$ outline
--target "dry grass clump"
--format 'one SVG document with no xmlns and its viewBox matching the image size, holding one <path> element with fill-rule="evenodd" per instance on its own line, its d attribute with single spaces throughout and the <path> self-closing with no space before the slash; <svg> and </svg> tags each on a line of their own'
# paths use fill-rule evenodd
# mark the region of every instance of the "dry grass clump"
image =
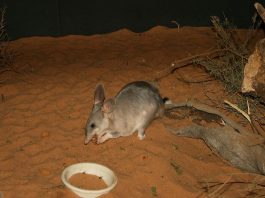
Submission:
<svg viewBox="0 0 265 198">
<path fill-rule="evenodd" d="M 223 20 L 215 16 L 210 18 L 213 25 L 213 30 L 216 36 L 216 48 L 220 51 L 220 55 L 218 58 L 196 59 L 195 62 L 205 67 L 208 72 L 213 76 L 223 82 L 225 87 L 228 92 L 239 92 L 242 84 L 244 67 L 247 61 L 248 56 L 250 52 L 249 46 L 255 34 L 257 28 L 261 23 L 256 21 L 257 16 L 253 17 L 253 25 L 249 30 L 248 35 L 245 41 L 242 41 L 235 26 L 231 23 L 229 21 L 225 16 Z"/>
<path fill-rule="evenodd" d="M 197 197 L 203 197 L 207 194 L 207 197 L 229 197 L 229 192 L 233 192 L 238 194 L 239 196 L 238 197 L 252 198 L 253 197 L 264 197 L 265 195 L 265 181 L 264 176 L 252 174 L 253 173 L 233 173 L 229 175 L 225 175 L 223 181 L 203 181 L 199 182 L 203 191 L 201 195 Z"/>
<path fill-rule="evenodd" d="M 0 74 L 5 73 L 3 72 L 9 71 L 11 70 L 10 66 L 12 65 L 14 58 L 14 54 L 12 50 L 10 49 L 9 45 L 9 41 L 8 36 L 6 32 L 5 25 L 5 16 L 6 8 L 2 8 L 1 10 L 0 8 Z"/>
</svg>

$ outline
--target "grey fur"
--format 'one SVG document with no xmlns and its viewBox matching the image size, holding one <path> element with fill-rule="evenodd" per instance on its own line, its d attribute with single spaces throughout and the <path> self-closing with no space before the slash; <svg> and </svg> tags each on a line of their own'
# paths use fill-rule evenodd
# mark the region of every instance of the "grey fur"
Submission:
<svg viewBox="0 0 265 198">
<path fill-rule="evenodd" d="M 160 95 L 158 89 L 149 83 L 144 81 L 137 81 L 128 84 L 122 88 L 119 92 L 114 98 L 104 101 L 104 90 L 102 85 L 98 85 L 95 92 L 94 104 L 93 109 L 87 122 L 86 129 L 86 134 L 85 145 L 91 140 L 94 135 L 97 135 L 97 144 L 102 143 L 110 138 L 116 138 L 122 136 L 129 136 L 138 130 L 138 137 L 141 141 L 145 136 L 145 130 L 151 122 L 153 120 L 158 117 L 162 116 L 164 112 L 164 104 L 163 100 Z"/>
</svg>

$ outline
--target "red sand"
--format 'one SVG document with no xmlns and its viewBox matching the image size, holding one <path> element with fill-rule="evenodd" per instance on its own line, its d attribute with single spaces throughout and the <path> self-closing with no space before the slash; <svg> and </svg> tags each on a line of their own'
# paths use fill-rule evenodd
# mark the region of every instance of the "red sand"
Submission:
<svg viewBox="0 0 265 198">
<path fill-rule="evenodd" d="M 90 36 L 68 36 L 59 38 L 41 37 L 24 38 L 11 42 L 12 47 L 17 53 L 15 67 L 21 74 L 3 74 L 10 80 L 0 86 L 0 92 L 2 99 L 0 106 L 0 189 L 6 198 L 64 197 L 68 198 L 77 197 L 62 185 L 60 178 L 61 173 L 65 167 L 78 162 L 95 162 L 108 166 L 117 174 L 118 184 L 112 192 L 104 197 L 120 197 L 144 198 L 153 197 L 152 189 L 156 189 L 158 197 L 205 197 L 208 193 L 203 193 L 202 182 L 209 181 L 226 181 L 230 173 L 242 173 L 219 158 L 200 140 L 175 136 L 166 130 L 163 123 L 174 122 L 176 127 L 184 126 L 190 123 L 190 119 L 176 120 L 169 120 L 165 118 L 156 120 L 148 127 L 144 141 L 137 140 L 137 134 L 127 137 L 110 140 L 103 144 L 99 145 L 92 144 L 84 146 L 84 127 L 92 106 L 93 94 L 96 83 L 104 82 L 107 97 L 113 97 L 120 88 L 129 82 L 137 80 L 152 80 L 157 72 L 169 66 L 173 61 L 206 51 L 214 46 L 214 36 L 209 28 L 190 28 L 170 29 L 162 27 L 157 27 L 140 34 L 122 30 L 110 34 Z M 198 80 L 208 78 L 208 74 L 198 67 L 189 66 L 178 70 L 160 81 L 159 85 L 162 95 L 169 97 L 172 101 L 177 102 L 190 98 L 195 98 L 204 103 L 213 105 L 206 94 L 221 104 L 225 96 L 222 85 L 217 80 L 204 83 L 186 83 L 177 79 L 181 78 Z M 234 197 L 239 195 L 236 189 L 248 190 L 246 185 L 240 185 L 234 188 L 226 189 L 223 195 Z M 177 167 L 175 171 L 173 164 Z"/>
</svg>

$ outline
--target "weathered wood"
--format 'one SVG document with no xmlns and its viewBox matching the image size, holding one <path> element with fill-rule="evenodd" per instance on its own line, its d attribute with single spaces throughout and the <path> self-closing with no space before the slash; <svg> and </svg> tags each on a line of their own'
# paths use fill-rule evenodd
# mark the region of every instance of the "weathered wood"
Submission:
<svg viewBox="0 0 265 198">
<path fill-rule="evenodd" d="M 248 136 L 244 135 L 245 134 L 236 133 L 232 127 L 228 126 L 217 128 L 208 128 L 197 125 L 194 124 L 185 128 L 179 129 L 173 129 L 172 127 L 166 126 L 172 133 L 181 136 L 196 138 L 202 139 L 213 151 L 236 167 L 247 171 L 259 174 L 265 175 L 265 151 L 264 144 L 258 144 L 250 146 Z"/>
<path fill-rule="evenodd" d="M 242 81 L 241 92 L 246 93 L 260 97 L 263 102 L 265 102 L 265 39 L 261 39 L 261 40 L 257 42 L 254 52 L 249 56 L 247 64 L 245 65 L 244 72 L 243 83 Z M 255 3 L 255 9 L 256 7 L 258 13 L 265 22 L 265 11 L 264 7 L 260 4 L 259 3 Z"/>
<path fill-rule="evenodd" d="M 227 116 L 222 113 L 215 108 L 209 106 L 201 103 L 197 101 L 193 100 L 187 100 L 184 102 L 170 104 L 166 104 L 165 108 L 168 110 L 180 107 L 192 107 L 198 110 L 206 112 L 212 114 L 214 114 L 220 117 L 224 120 L 225 123 L 229 125 L 235 129 L 239 132 L 246 135 L 250 134 L 243 128 L 243 127 L 227 117 Z"/>
<path fill-rule="evenodd" d="M 260 97 L 264 102 L 265 100 L 265 39 L 261 39 L 256 45 L 254 52 L 249 57 L 247 64 L 245 65 L 244 72 L 244 76 L 242 85 L 241 89 L 243 93 L 247 93 L 252 95 L 256 95 Z"/>
</svg>

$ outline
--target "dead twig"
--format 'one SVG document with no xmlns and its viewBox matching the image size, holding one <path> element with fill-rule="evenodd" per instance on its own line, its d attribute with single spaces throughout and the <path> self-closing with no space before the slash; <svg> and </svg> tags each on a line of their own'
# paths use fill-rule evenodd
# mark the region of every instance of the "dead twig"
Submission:
<svg viewBox="0 0 265 198">
<path fill-rule="evenodd" d="M 179 73 L 180 78 L 176 78 L 179 80 L 185 83 L 189 83 L 187 84 L 192 83 L 202 83 L 206 82 L 215 81 L 216 79 L 210 77 L 209 79 L 209 77 L 203 80 L 192 80 L 188 79 L 179 72 L 178 75 Z"/>
<path fill-rule="evenodd" d="M 260 177 L 252 174 L 250 173 L 234 173 L 236 174 L 231 174 L 224 182 L 220 181 L 200 181 L 199 183 L 203 184 L 202 189 L 204 189 L 204 193 L 208 193 L 208 197 L 215 197 L 217 193 L 221 191 L 224 187 L 228 185 L 239 184 L 248 185 L 247 192 L 251 192 L 255 190 L 259 190 L 259 194 L 265 190 L 264 177 Z M 243 179 L 233 178 L 233 177 L 237 175 L 252 175 L 256 177 L 252 179 L 250 180 L 252 181 L 243 181 Z M 211 193 L 208 192 L 215 187 L 219 187 Z M 252 187 L 248 186 L 250 185 L 253 184 L 253 186 Z M 260 187 L 260 189 L 257 189 L 257 187 Z"/>
<path fill-rule="evenodd" d="M 6 72 L 13 71 L 9 68 L 6 68 L 2 70 L 1 69 L 0 74 L 2 74 Z"/>
<path fill-rule="evenodd" d="M 187 66 L 192 64 L 197 60 L 199 59 L 201 61 L 209 59 L 213 59 L 219 57 L 224 56 L 227 51 L 231 52 L 232 53 L 237 56 L 241 57 L 243 59 L 247 60 L 247 58 L 241 54 L 231 49 L 227 48 L 228 49 L 221 49 L 215 50 L 192 56 L 176 61 L 172 62 L 170 66 L 170 67 L 167 68 L 161 71 L 159 71 L 155 78 L 155 81 L 157 81 L 167 76 L 172 73 L 177 69 L 179 69 Z"/>
<path fill-rule="evenodd" d="M 214 81 L 217 79 L 212 79 L 198 80 L 189 80 L 181 78 L 182 79 L 177 79 L 185 83 L 202 83 Z"/>
<path fill-rule="evenodd" d="M 210 197 L 216 196 L 214 195 L 217 194 L 219 191 L 223 189 L 225 185 L 227 185 L 232 178 L 233 177 L 229 177 L 226 181 L 221 184 L 216 190 L 209 194 L 209 198 Z"/>
<path fill-rule="evenodd" d="M 249 115 L 242 110 L 237 106 L 234 104 L 233 104 L 227 100 L 224 100 L 224 103 L 229 105 L 230 106 L 234 109 L 238 111 L 240 113 L 251 123 L 251 120 Z"/>
<path fill-rule="evenodd" d="M 200 54 L 188 57 L 189 58 L 180 59 L 182 60 L 175 61 L 171 63 L 170 67 L 167 68 L 163 70 L 158 72 L 155 78 L 155 81 L 158 81 L 163 78 L 174 72 L 177 69 L 179 69 L 187 66 L 193 64 L 195 60 L 200 59 L 204 59 L 220 57 L 220 56 L 224 55 L 224 51 L 226 50 L 216 50 L 208 52 L 207 52 Z"/>
</svg>

